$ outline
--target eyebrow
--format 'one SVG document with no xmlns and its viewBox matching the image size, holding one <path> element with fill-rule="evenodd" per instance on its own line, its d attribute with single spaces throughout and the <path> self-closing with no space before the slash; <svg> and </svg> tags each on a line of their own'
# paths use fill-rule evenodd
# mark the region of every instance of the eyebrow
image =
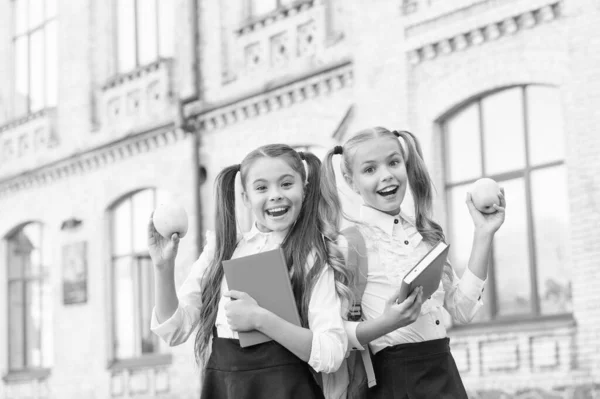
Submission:
<svg viewBox="0 0 600 399">
<path fill-rule="evenodd" d="M 402 155 L 401 153 L 397 151 L 394 151 L 390 153 L 384 158 L 388 159 L 391 158 L 395 156 L 398 156 L 402 157 Z M 367 160 L 362 163 L 361 166 L 363 166 L 367 164 L 376 163 L 376 161 L 374 160 Z"/>
<path fill-rule="evenodd" d="M 289 177 L 290 178 L 294 179 L 295 177 L 291 174 L 286 174 L 279 177 L 278 181 L 280 181 L 284 179 Z M 261 182 L 267 182 L 267 179 L 261 178 L 259 178 L 252 182 L 252 184 L 255 184 Z"/>
</svg>

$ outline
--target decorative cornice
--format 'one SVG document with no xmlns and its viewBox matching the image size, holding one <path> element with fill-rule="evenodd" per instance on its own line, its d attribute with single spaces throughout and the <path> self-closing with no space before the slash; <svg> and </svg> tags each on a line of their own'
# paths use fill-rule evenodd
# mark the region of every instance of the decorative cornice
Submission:
<svg viewBox="0 0 600 399">
<path fill-rule="evenodd" d="M 74 155 L 68 158 L 4 179 L 0 181 L 0 198 L 16 193 L 22 190 L 43 186 L 71 176 L 84 174 L 128 158 L 152 151 L 158 148 L 165 147 L 183 139 L 186 134 L 182 129 L 175 128 L 171 124 L 161 128 L 127 137 L 117 142 L 110 143 L 105 146 Z"/>
<path fill-rule="evenodd" d="M 13 129 L 30 121 L 40 118 L 44 117 L 44 116 L 53 114 L 56 112 L 56 108 L 52 107 L 50 108 L 46 108 L 36 112 L 28 114 L 24 116 L 17 119 L 11 121 L 3 125 L 0 125 L 0 134 L 5 131 Z"/>
<path fill-rule="evenodd" d="M 559 18 L 561 9 L 561 2 L 557 2 L 543 7 L 515 15 L 493 23 L 434 42 L 426 44 L 418 48 L 413 49 L 408 52 L 408 60 L 410 64 L 414 65 L 446 55 L 480 45 L 484 43 L 496 40 L 503 36 L 508 36 L 513 35 L 520 31 L 533 28 L 534 26 L 549 22 Z"/>
<path fill-rule="evenodd" d="M 194 126 L 195 131 L 210 131 L 223 128 L 238 122 L 258 117 L 280 109 L 289 107 L 293 105 L 313 98 L 331 93 L 353 85 L 353 66 L 351 62 L 345 62 L 339 66 L 288 84 L 255 94 L 243 98 L 223 105 L 218 105 L 206 110 L 201 111 L 197 114 L 189 117 L 188 123 Z"/>
<path fill-rule="evenodd" d="M 314 7 L 315 0 L 298 0 L 293 3 L 288 5 L 282 6 L 267 14 L 251 19 L 245 23 L 239 28 L 234 31 L 239 36 L 245 35 L 269 25 L 277 21 L 290 17 Z"/>
<path fill-rule="evenodd" d="M 129 72 L 120 74 L 113 77 L 108 80 L 101 88 L 102 92 L 106 90 L 113 87 L 119 86 L 129 81 L 135 80 L 140 78 L 141 76 L 146 75 L 161 68 L 162 65 L 172 63 L 172 58 L 161 58 L 156 61 L 146 65 L 137 68 Z"/>
</svg>

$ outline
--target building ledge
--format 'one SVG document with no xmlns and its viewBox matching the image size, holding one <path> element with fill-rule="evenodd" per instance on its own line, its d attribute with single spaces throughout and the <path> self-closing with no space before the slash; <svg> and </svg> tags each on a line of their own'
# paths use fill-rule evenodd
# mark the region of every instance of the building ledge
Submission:
<svg viewBox="0 0 600 399">
<path fill-rule="evenodd" d="M 29 369 L 10 371 L 3 378 L 4 382 L 8 383 L 15 382 L 27 381 L 38 380 L 43 380 L 47 378 L 51 373 L 51 369 L 47 368 L 37 368 L 33 369 Z"/>
<path fill-rule="evenodd" d="M 239 36 L 247 34 L 275 22 L 297 14 L 297 13 L 302 12 L 314 6 L 314 0 L 298 0 L 290 4 L 280 7 L 266 14 L 249 19 L 234 31 Z"/>
<path fill-rule="evenodd" d="M 172 364 L 172 354 L 156 354 L 146 355 L 138 358 L 122 359 L 114 360 L 109 363 L 107 368 L 112 371 L 115 372 L 121 371 L 126 369 L 130 370 L 132 369 L 149 368 L 157 366 L 161 366 L 168 365 Z"/>
</svg>

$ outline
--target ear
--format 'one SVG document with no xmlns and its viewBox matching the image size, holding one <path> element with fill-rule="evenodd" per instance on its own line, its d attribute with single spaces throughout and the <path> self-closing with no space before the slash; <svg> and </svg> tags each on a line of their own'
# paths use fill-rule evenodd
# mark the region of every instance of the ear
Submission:
<svg viewBox="0 0 600 399">
<path fill-rule="evenodd" d="M 245 191 L 241 191 L 243 192 L 241 194 L 244 205 L 249 209 L 251 209 L 251 204 L 247 194 Z"/>
<path fill-rule="evenodd" d="M 355 193 L 360 194 L 360 193 L 352 178 L 352 177 L 347 174 L 344 173 L 343 176 L 346 182 L 351 188 Z"/>
</svg>

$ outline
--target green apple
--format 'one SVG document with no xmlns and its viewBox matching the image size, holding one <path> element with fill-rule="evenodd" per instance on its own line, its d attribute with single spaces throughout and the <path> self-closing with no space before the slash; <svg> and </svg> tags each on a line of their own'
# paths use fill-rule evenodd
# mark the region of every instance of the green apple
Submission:
<svg viewBox="0 0 600 399">
<path fill-rule="evenodd" d="M 488 214 L 496 212 L 496 209 L 492 206 L 495 204 L 500 206 L 500 196 L 501 192 L 500 187 L 497 182 L 489 178 L 481 178 L 474 183 L 471 190 L 471 197 L 474 205 L 480 212 Z"/>
<path fill-rule="evenodd" d="M 188 218 L 185 209 L 177 203 L 172 201 L 160 203 L 154 211 L 153 220 L 155 228 L 162 237 L 169 238 L 175 233 L 178 233 L 180 238 L 184 237 L 186 235 L 188 228 Z"/>
</svg>

